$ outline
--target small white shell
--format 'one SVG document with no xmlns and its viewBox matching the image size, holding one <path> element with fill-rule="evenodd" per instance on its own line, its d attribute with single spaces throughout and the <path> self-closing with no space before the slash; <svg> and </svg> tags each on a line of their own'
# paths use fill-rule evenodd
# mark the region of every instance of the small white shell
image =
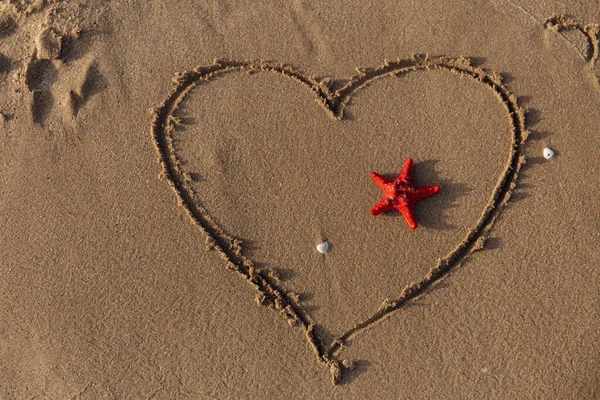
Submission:
<svg viewBox="0 0 600 400">
<path fill-rule="evenodd" d="M 322 254 L 328 253 L 327 252 L 329 248 L 329 244 L 328 241 L 324 241 L 324 242 L 316 246 L 317 251 Z"/>
<path fill-rule="evenodd" d="M 555 153 L 554 152 L 552 149 L 548 148 L 544 148 L 543 151 L 543 155 L 545 159 L 549 159 L 553 158 Z"/>
</svg>

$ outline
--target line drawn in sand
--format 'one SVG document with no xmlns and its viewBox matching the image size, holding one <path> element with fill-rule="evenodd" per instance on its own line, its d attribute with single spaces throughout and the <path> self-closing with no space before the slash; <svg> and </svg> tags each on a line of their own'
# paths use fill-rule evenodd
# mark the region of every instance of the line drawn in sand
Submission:
<svg viewBox="0 0 600 400">
<path fill-rule="evenodd" d="M 600 44 L 599 40 L 600 30 L 600 24 L 584 24 L 577 21 L 564 15 L 551 15 L 544 23 L 544 28 L 558 33 L 567 31 L 576 30 L 578 31 L 586 37 L 588 44 L 587 54 L 584 56 L 585 60 L 594 65 L 595 65 L 600 56 Z"/>
<path fill-rule="evenodd" d="M 198 228 L 204 233 L 207 247 L 218 252 L 226 262 L 226 268 L 236 272 L 257 290 L 257 302 L 275 309 L 293 326 L 300 326 L 304 331 L 308 342 L 320 363 L 329 368 L 332 384 L 341 383 L 346 373 L 353 369 L 353 362 L 340 358 L 340 351 L 356 336 L 404 307 L 413 300 L 427 293 L 432 286 L 447 276 L 475 251 L 482 248 L 494 222 L 509 199 L 516 186 L 519 172 L 525 161 L 523 148 L 529 133 L 525 124 L 525 111 L 518 105 L 516 96 L 510 92 L 503 83 L 500 75 L 475 67 L 469 58 L 429 57 L 425 55 L 415 55 L 411 58 L 388 61 L 376 68 L 362 69 L 338 90 L 333 91 L 334 83 L 331 79 L 319 79 L 304 74 L 290 66 L 262 60 L 239 61 L 231 60 L 217 60 L 211 65 L 198 67 L 191 71 L 177 74 L 172 81 L 172 89 L 161 105 L 153 111 L 151 132 L 162 174 L 176 194 L 178 200 Z M 182 163 L 175 152 L 173 135 L 177 126 L 185 123 L 174 114 L 184 99 L 194 87 L 208 83 L 224 75 L 237 72 L 256 73 L 273 73 L 294 79 L 312 92 L 316 100 L 332 118 L 340 120 L 344 119 L 344 111 L 354 93 L 378 79 L 402 76 L 412 72 L 439 70 L 473 79 L 489 88 L 504 106 L 508 116 L 511 143 L 507 153 L 506 163 L 479 219 L 457 246 L 437 262 L 421 280 L 409 284 L 400 290 L 395 299 L 384 299 L 379 308 L 369 317 L 348 330 L 327 345 L 315 329 L 315 323 L 307 311 L 303 308 L 297 295 L 284 289 L 275 273 L 267 268 L 260 268 L 244 254 L 242 242 L 222 229 L 201 204 L 200 197 L 192 188 L 193 178 L 183 170 Z"/>
</svg>

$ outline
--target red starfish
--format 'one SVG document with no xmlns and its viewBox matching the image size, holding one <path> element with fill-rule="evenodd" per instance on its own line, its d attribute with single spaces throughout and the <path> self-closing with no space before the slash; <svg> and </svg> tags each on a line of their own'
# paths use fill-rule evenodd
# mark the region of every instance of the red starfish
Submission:
<svg viewBox="0 0 600 400">
<path fill-rule="evenodd" d="M 410 157 L 405 163 L 401 173 L 395 180 L 387 179 L 380 175 L 374 172 L 371 173 L 371 177 L 382 190 L 384 194 L 384 198 L 376 205 L 371 210 L 371 214 L 375 216 L 387 211 L 394 209 L 398 210 L 402 215 L 411 229 L 416 229 L 418 225 L 414 213 L 414 204 L 419 200 L 432 195 L 439 191 L 439 186 L 414 186 L 412 179 L 412 171 L 413 161 Z"/>
</svg>

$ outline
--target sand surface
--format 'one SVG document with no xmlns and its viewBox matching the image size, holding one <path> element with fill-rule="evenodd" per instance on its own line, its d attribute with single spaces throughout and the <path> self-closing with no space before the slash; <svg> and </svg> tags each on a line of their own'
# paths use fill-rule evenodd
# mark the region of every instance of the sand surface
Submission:
<svg viewBox="0 0 600 400">
<path fill-rule="evenodd" d="M 318 2 L 98 1 L 20 1 L 0 2 L 0 386 L 0 399 L 263 399 L 600 398 L 600 271 L 600 161 L 599 5 L 595 2 L 523 1 Z M 414 181 L 419 185 L 440 185 L 439 193 L 416 204 L 417 230 L 411 230 L 397 211 L 374 217 L 368 212 L 382 197 L 369 175 L 373 171 L 395 178 L 407 158 L 414 158 Z M 328 254 L 319 254 L 314 247 L 326 239 L 331 245 Z M 546 146 L 556 151 L 549 161 L 541 155 Z"/>
</svg>

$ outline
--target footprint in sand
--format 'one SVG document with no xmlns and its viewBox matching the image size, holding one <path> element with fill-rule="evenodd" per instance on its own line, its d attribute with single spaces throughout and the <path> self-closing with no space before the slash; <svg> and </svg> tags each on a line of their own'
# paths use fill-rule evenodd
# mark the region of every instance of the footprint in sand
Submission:
<svg viewBox="0 0 600 400">
<path fill-rule="evenodd" d="M 16 24 L 14 18 L 11 14 L 7 13 L 3 13 L 5 14 L 0 15 L 0 38 L 8 37 L 9 36 L 15 32 L 16 28 Z"/>
<path fill-rule="evenodd" d="M 64 37 L 51 28 L 46 28 L 40 32 L 35 41 L 35 51 L 25 69 L 25 85 L 32 96 L 30 103 L 32 119 L 36 123 L 43 125 L 49 117 L 57 104 L 61 105 L 63 115 L 69 118 L 75 118 L 92 97 L 103 91 L 106 87 L 106 82 L 95 59 L 91 53 L 76 57 L 71 56 L 77 38 Z"/>
</svg>

